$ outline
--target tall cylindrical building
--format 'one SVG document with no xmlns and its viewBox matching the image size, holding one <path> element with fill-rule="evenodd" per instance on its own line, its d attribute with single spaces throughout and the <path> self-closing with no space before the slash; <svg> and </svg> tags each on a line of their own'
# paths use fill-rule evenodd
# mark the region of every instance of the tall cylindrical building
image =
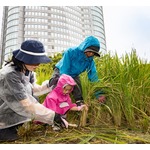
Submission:
<svg viewBox="0 0 150 150">
<path fill-rule="evenodd" d="M 31 39 L 35 39 L 41 41 L 45 46 L 46 51 L 50 57 L 54 55 L 54 54 L 62 51 L 69 47 L 76 46 L 80 44 L 86 36 L 93 35 L 97 37 L 100 41 L 101 45 L 101 51 L 105 51 L 106 49 L 105 30 L 104 26 L 103 9 L 101 6 L 88 6 L 84 7 L 76 6 L 57 6 L 53 7 L 45 6 L 4 6 L 3 15 L 2 37 L 2 59 L 10 59 L 12 50 L 18 49 L 20 45 L 24 40 Z"/>
</svg>

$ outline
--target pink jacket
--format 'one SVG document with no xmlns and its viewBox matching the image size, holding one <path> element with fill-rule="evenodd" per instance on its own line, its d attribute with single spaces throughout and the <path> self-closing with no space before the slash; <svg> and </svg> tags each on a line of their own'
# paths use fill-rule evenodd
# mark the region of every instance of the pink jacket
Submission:
<svg viewBox="0 0 150 150">
<path fill-rule="evenodd" d="M 60 77 L 56 86 L 47 96 L 43 103 L 44 106 L 54 111 L 59 114 L 64 114 L 73 107 L 78 105 L 74 104 L 76 103 L 72 103 L 70 96 L 71 90 L 70 93 L 66 95 L 63 94 L 63 86 L 67 84 L 72 85 L 74 87 L 76 84 L 74 80 L 71 76 L 64 74 L 63 73 Z"/>
</svg>

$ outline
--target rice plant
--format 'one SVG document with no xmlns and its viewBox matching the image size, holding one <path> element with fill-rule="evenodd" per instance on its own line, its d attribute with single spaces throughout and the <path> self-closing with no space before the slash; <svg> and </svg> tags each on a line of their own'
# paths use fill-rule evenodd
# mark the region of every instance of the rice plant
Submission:
<svg viewBox="0 0 150 150">
<path fill-rule="evenodd" d="M 150 76 L 150 65 L 145 60 L 145 62 L 138 58 L 136 54 L 136 50 L 132 50 L 130 54 L 126 54 L 120 58 L 116 55 L 111 55 L 109 51 L 106 55 L 102 55 L 100 59 L 95 58 L 95 62 L 97 67 L 98 75 L 101 82 L 94 83 L 90 83 L 87 78 L 87 74 L 86 72 L 80 75 L 81 80 L 82 84 L 83 95 L 85 103 L 89 106 L 88 116 L 88 123 L 96 126 L 102 124 L 109 125 L 122 126 L 126 126 L 130 128 L 141 128 L 144 132 L 145 130 L 144 128 L 148 129 L 149 123 L 149 119 L 150 111 L 149 109 L 150 105 L 149 100 L 150 102 L 150 80 L 149 82 Z M 53 66 L 61 57 L 61 55 L 56 55 L 53 59 L 53 63 L 48 64 L 40 66 L 39 70 L 37 70 L 38 82 L 40 83 L 46 79 L 49 79 L 53 71 Z M 94 94 L 96 91 L 100 91 L 104 94 L 106 98 L 106 103 L 102 104 L 98 102 Z M 142 125 L 141 123 L 143 119 L 148 121 L 144 121 Z M 72 115 L 76 115 L 75 113 Z M 145 122 L 145 126 L 144 123 Z"/>
<path fill-rule="evenodd" d="M 78 128 L 71 128 L 63 130 L 57 133 L 52 130 L 50 126 L 38 126 L 34 124 L 30 123 L 22 128 L 19 129 L 19 134 L 23 137 L 23 141 L 18 141 L 18 143 L 76 143 L 85 144 L 92 143 L 90 144 L 109 143 L 119 144 L 124 143 L 150 143 L 150 135 L 149 137 L 150 129 L 150 108 L 150 64 L 146 61 L 142 61 L 136 54 L 136 50 L 132 50 L 130 54 L 126 54 L 120 58 L 119 58 L 117 54 L 111 55 L 109 51 L 107 54 L 101 55 L 101 59 L 95 58 L 95 62 L 97 67 L 98 74 L 100 81 L 96 83 L 92 83 L 88 81 L 86 72 L 80 75 L 82 86 L 84 100 L 88 107 L 89 108 L 87 114 L 79 112 L 68 112 L 68 121 L 79 125 Z M 40 65 L 40 67 L 36 70 L 37 76 L 37 80 L 40 85 L 44 80 L 49 80 L 53 72 L 53 67 L 56 62 L 61 58 L 61 53 L 52 58 L 53 62 L 52 63 Z M 105 103 L 100 103 L 97 99 L 95 93 L 100 90 L 100 94 L 105 95 L 106 99 Z M 40 102 L 42 103 L 46 95 L 40 97 Z"/>
</svg>

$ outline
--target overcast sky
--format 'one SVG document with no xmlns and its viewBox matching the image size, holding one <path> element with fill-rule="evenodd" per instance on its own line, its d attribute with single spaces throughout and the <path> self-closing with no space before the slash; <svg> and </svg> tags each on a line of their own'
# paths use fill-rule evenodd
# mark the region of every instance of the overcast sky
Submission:
<svg viewBox="0 0 150 150">
<path fill-rule="evenodd" d="M 117 52 L 121 57 L 121 54 L 130 53 L 132 48 L 136 49 L 138 56 L 143 59 L 148 59 L 146 60 L 150 61 L 150 6 L 104 6 L 103 8 L 104 14 L 105 30 L 106 34 L 107 50 L 111 51 L 112 52 Z"/>
<path fill-rule="evenodd" d="M 133 5 L 127 5 L 127 3 L 120 5 L 120 1 L 113 0 L 114 4 L 109 3 L 104 3 L 104 7 L 100 2 L 99 0 L 96 2 L 93 0 L 92 3 L 81 3 L 82 1 L 80 0 L 80 6 L 84 6 L 84 4 L 87 6 L 103 6 L 104 17 L 105 29 L 106 38 L 107 50 L 111 52 L 113 55 L 116 51 L 119 56 L 126 53 L 130 53 L 132 48 L 135 48 L 139 57 L 142 59 L 147 59 L 150 63 L 150 4 L 144 5 L 145 0 L 141 0 L 144 2 L 142 4 L 137 2 L 134 5 L 131 0 L 130 1 L 126 0 L 126 2 L 129 2 Z M 22 2 L 22 6 L 36 5 L 43 6 L 47 3 L 47 6 L 56 6 L 56 3 L 48 3 L 48 2 L 44 4 L 42 3 L 37 4 L 37 2 L 32 4 L 27 0 Z M 70 1 L 73 3 L 66 3 L 57 4 L 57 6 L 65 6 L 69 5 L 72 6 L 74 5 L 74 1 Z M 2 9 L 0 9 L 0 20 L 2 17 Z M 2 8 L 2 6 L 7 6 L 10 4 L 3 4 L 0 8 Z M 75 3 L 75 6 L 78 6 L 77 3 Z M 14 5 L 16 4 L 14 3 L 10 5 Z M 21 5 L 17 4 L 16 5 L 20 6 Z M 66 2 L 66 0 L 62 0 L 64 1 Z M 40 0 L 37 1 L 40 2 Z M 45 0 L 43 1 L 46 2 Z M 1 21 L 0 24 L 1 26 Z"/>
</svg>

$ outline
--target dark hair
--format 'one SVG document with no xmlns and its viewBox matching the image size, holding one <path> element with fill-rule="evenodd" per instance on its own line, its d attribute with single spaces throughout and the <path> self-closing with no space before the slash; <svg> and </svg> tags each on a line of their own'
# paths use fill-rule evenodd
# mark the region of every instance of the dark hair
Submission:
<svg viewBox="0 0 150 150">
<path fill-rule="evenodd" d="M 20 61 L 13 56 L 12 55 L 12 59 L 5 64 L 6 65 L 12 62 L 14 63 L 10 65 L 15 66 L 15 70 L 18 71 L 22 72 L 22 71 L 26 70 L 26 68 L 24 64 L 24 62 Z"/>
</svg>

